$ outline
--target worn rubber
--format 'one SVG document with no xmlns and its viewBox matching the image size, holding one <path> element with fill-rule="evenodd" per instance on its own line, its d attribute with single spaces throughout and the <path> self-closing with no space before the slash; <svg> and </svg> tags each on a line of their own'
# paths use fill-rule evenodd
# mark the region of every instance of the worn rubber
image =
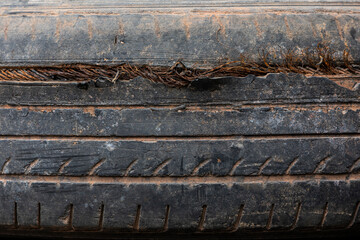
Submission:
<svg viewBox="0 0 360 240">
<path fill-rule="evenodd" d="M 2 66 L 13 66 L 42 65 L 72 63 L 112 64 L 129 63 L 169 66 L 181 59 L 185 65 L 208 68 L 228 61 L 239 60 L 240 55 L 244 55 L 253 61 L 264 62 L 261 56 L 262 50 L 279 56 L 289 51 L 302 51 L 315 48 L 320 43 L 330 47 L 334 51 L 335 59 L 342 61 L 343 51 L 348 49 L 351 61 L 360 62 L 360 2 L 355 0 L 325 0 L 321 1 L 307 0 L 290 1 L 286 0 L 180 0 L 176 1 L 146 0 L 117 1 L 109 0 L 74 1 L 68 0 L 49 1 L 45 0 L 29 1 L 7 0 L 1 2 L 0 30 L 0 57 Z"/>
<path fill-rule="evenodd" d="M 166 237 L 170 234 L 195 234 L 200 237 L 226 233 L 228 237 L 271 236 L 298 236 L 304 234 L 330 233 L 334 230 L 357 234 L 360 221 L 359 207 L 360 195 L 360 93 L 354 77 L 333 81 L 326 78 L 308 77 L 296 74 L 270 74 L 265 77 L 226 78 L 194 81 L 188 88 L 174 89 L 139 78 L 110 84 L 90 83 L 84 88 L 83 84 L 68 82 L 0 82 L 0 135 L 1 156 L 0 161 L 0 222 L 2 234 L 13 235 L 29 234 L 40 235 L 55 232 L 64 236 L 144 236 Z"/>
<path fill-rule="evenodd" d="M 22 236 L 138 238 L 203 237 L 253 238 L 335 236 L 360 235 L 360 82 L 358 76 L 339 76 L 319 77 L 294 74 L 269 74 L 263 77 L 248 76 L 243 78 L 228 77 L 196 80 L 184 89 L 170 88 L 139 77 L 126 81 L 120 79 L 114 83 L 100 79 L 81 82 L 70 79 L 63 81 L 6 80 L 0 79 L 0 236 Z M 280 53 L 285 50 L 303 50 L 316 47 L 318 43 L 328 44 L 334 51 L 335 60 L 342 60 L 343 49 L 347 49 L 354 64 L 360 60 L 359 1 L 273 1 L 241 0 L 195 1 L 189 0 L 167 1 L 97 1 L 18 1 L 0 2 L 0 44 L 0 66 L 40 66 L 73 63 L 108 64 L 129 63 L 169 66 L 180 59 L 188 66 L 211 67 L 225 61 L 238 60 L 241 53 L 247 54 L 256 62 L 262 61 L 258 54 L 263 48 Z"/>
</svg>

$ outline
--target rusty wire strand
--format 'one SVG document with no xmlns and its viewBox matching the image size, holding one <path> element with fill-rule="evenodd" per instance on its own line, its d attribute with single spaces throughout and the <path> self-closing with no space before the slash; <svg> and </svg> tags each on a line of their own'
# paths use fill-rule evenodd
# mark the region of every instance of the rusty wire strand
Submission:
<svg viewBox="0 0 360 240">
<path fill-rule="evenodd" d="M 344 49 L 341 63 L 336 62 L 334 55 L 336 53 L 326 46 L 319 44 L 314 50 L 306 49 L 299 53 L 293 50 L 288 50 L 284 51 L 278 56 L 274 53 L 264 51 L 259 51 L 259 59 L 261 59 L 261 63 L 250 60 L 242 55 L 239 60 L 225 63 L 211 69 L 188 68 L 180 61 L 169 67 L 142 65 L 133 65 L 126 63 L 114 66 L 107 66 L 76 64 L 54 66 L 38 67 L 4 67 L 0 68 L 0 80 L 44 81 L 65 80 L 80 81 L 88 81 L 92 80 L 105 79 L 111 82 L 115 82 L 118 80 L 129 80 L 138 77 L 142 77 L 150 80 L 156 83 L 162 83 L 171 87 L 183 87 L 188 85 L 193 81 L 197 79 L 228 76 L 241 77 L 251 74 L 259 76 L 269 73 L 287 73 L 292 72 L 304 74 L 319 75 L 350 74 L 360 74 L 360 67 L 351 63 L 348 49 Z"/>
</svg>

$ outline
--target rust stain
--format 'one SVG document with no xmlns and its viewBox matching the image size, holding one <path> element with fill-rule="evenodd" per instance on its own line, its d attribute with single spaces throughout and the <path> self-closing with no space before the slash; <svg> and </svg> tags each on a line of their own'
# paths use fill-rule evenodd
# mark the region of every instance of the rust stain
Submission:
<svg viewBox="0 0 360 240">
<path fill-rule="evenodd" d="M 283 16 L 285 17 L 283 18 L 286 28 L 286 33 L 288 37 L 288 38 L 292 39 L 293 38 L 293 34 L 289 25 L 288 21 L 287 16 Z"/>
<path fill-rule="evenodd" d="M 183 24 L 186 37 L 187 40 L 191 39 L 190 38 L 190 31 L 191 21 L 190 16 L 184 16 L 182 20 Z"/>
<path fill-rule="evenodd" d="M 95 81 L 101 77 L 113 82 L 118 79 L 125 80 L 130 80 L 138 77 L 142 77 L 156 83 L 160 82 L 170 87 L 183 87 L 188 86 L 195 80 L 201 78 L 209 78 L 229 76 L 238 77 L 244 77 L 250 74 L 258 76 L 263 76 L 270 73 L 285 73 L 294 72 L 303 74 L 320 76 L 329 75 L 354 75 L 360 73 L 358 65 L 352 64 L 349 58 L 348 49 L 343 50 L 342 59 L 342 63 L 337 60 L 342 56 L 335 56 L 331 48 L 330 48 L 325 41 L 318 43 L 316 48 L 310 49 L 277 49 L 280 51 L 279 56 L 275 56 L 276 48 L 259 49 L 259 57 L 261 58 L 255 61 L 242 56 L 238 60 L 230 62 L 228 59 L 226 63 L 210 68 L 204 68 L 186 67 L 180 60 L 175 62 L 172 66 L 152 66 L 147 64 L 141 65 L 126 63 L 108 66 L 85 64 L 54 65 L 48 66 L 39 66 L 3 67 L 0 71 L 0 81 L 10 81 L 15 83 L 37 81 L 48 81 L 55 82 L 54 78 L 58 79 L 58 82 L 64 84 L 69 79 L 74 82 L 79 81 Z M 148 58 L 151 54 L 152 45 L 145 45 L 140 54 Z M 280 56 L 284 61 L 281 63 L 276 64 L 271 62 Z M 111 50 L 110 43 L 107 51 Z M 318 63 L 318 58 L 323 59 Z M 102 61 L 108 61 L 104 57 Z M 203 64 L 209 64 L 205 60 Z M 114 42 L 117 43 L 116 36 Z M 180 67 L 175 71 L 175 67 Z M 261 50 L 264 55 L 260 54 Z"/>
<path fill-rule="evenodd" d="M 118 31 L 119 36 L 120 35 L 124 35 L 125 33 L 124 26 L 123 22 L 121 18 L 119 18 L 118 23 L 119 30 Z"/>
<path fill-rule="evenodd" d="M 258 22 L 255 18 L 253 22 L 254 24 L 256 29 L 257 35 L 257 37 L 262 37 L 262 32 Z"/>
<path fill-rule="evenodd" d="M 73 18 L 71 19 L 67 19 L 64 21 L 62 21 L 61 26 L 63 28 L 74 28 L 78 20 L 78 18 Z"/>
<path fill-rule="evenodd" d="M 19 111 L 26 110 L 33 112 L 38 112 L 42 113 L 51 112 L 59 110 L 78 110 L 96 117 L 95 110 L 99 110 L 103 111 L 108 110 L 112 110 L 121 111 L 125 109 L 132 110 L 166 111 L 189 112 L 198 112 L 217 113 L 238 111 L 242 109 L 253 108 L 267 108 L 267 111 L 276 111 L 280 108 L 293 111 L 320 111 L 326 112 L 331 110 L 344 111 L 360 111 L 360 103 L 319 103 L 321 104 L 309 103 L 256 103 L 252 104 L 248 103 L 244 103 L 239 106 L 231 104 L 227 105 L 189 105 L 185 107 L 176 105 L 134 106 L 119 106 L 115 105 L 111 106 L 91 105 L 83 106 L 28 106 L 24 105 L 22 106 L 0 105 L 0 109 L 11 109 Z"/>
<path fill-rule="evenodd" d="M 345 37 L 344 39 L 343 31 L 343 27 L 342 27 L 340 22 L 337 16 L 336 15 L 335 20 L 336 26 L 341 40 L 344 44 L 346 48 L 349 48 L 348 42 L 347 41 Z M 351 54 L 349 51 L 349 55 Z"/>
<path fill-rule="evenodd" d="M 60 37 L 61 23 L 60 18 L 57 18 L 56 21 L 56 26 L 54 36 L 57 42 L 59 41 Z"/>
<path fill-rule="evenodd" d="M 92 39 L 93 37 L 93 26 L 92 22 L 89 18 L 87 19 L 88 33 L 89 39 Z"/>
<path fill-rule="evenodd" d="M 345 182 L 360 181 L 360 173 L 347 174 L 318 174 L 296 175 L 282 175 L 262 176 L 264 175 L 256 176 L 226 176 L 222 177 L 216 176 L 205 176 L 201 177 L 197 176 L 175 177 L 121 177 L 111 176 L 107 177 L 103 176 L 52 176 L 26 175 L 0 175 L 0 182 L 13 182 L 11 181 L 30 183 L 44 182 L 53 183 L 75 183 L 82 184 L 80 183 L 95 184 L 99 183 L 112 184 L 126 184 L 124 185 L 135 184 L 181 184 L 194 186 L 206 183 L 209 184 L 219 184 L 228 185 L 252 183 L 266 184 L 273 182 L 287 182 L 291 184 L 298 182 L 306 182 L 311 181 L 315 182 L 326 181 L 340 181 Z"/>
<path fill-rule="evenodd" d="M 94 117 L 96 117 L 96 116 L 95 112 L 96 108 L 92 106 L 90 106 L 82 108 L 84 113 L 87 113 Z"/>
<path fill-rule="evenodd" d="M 219 28 L 218 32 L 222 33 L 220 34 L 224 36 L 225 36 L 226 30 L 224 23 L 223 23 L 219 17 L 220 16 L 214 15 L 215 18 L 219 26 Z"/>
<path fill-rule="evenodd" d="M 318 36 L 318 35 L 315 27 L 313 22 L 311 22 L 311 25 L 310 23 L 312 30 L 313 35 L 316 39 Z"/>
<path fill-rule="evenodd" d="M 3 32 L 4 32 L 4 40 L 6 41 L 8 38 L 8 30 L 9 24 L 7 16 L 5 19 L 5 24 Z"/>
<path fill-rule="evenodd" d="M 341 40 L 344 41 L 343 33 L 342 30 L 340 22 L 337 17 L 335 17 L 335 21 L 338 32 Z"/>
<path fill-rule="evenodd" d="M 317 29 L 319 34 L 318 34 L 321 38 L 323 40 L 325 39 L 327 34 L 326 31 L 326 23 L 324 22 L 320 24 L 318 24 L 316 25 Z"/>
<path fill-rule="evenodd" d="M 159 21 L 157 16 L 154 16 L 154 27 L 155 35 L 158 36 L 156 37 L 160 39 L 161 37 L 161 33 Z"/>
<path fill-rule="evenodd" d="M 346 88 L 350 90 L 354 90 L 354 88 L 359 82 L 360 84 L 360 76 L 356 75 L 341 76 L 335 75 L 325 75 L 324 77 L 328 78 L 338 85 L 342 87 Z"/>
<path fill-rule="evenodd" d="M 34 41 L 36 38 L 36 21 L 37 23 L 36 19 L 37 21 L 36 17 L 32 17 L 31 20 L 31 39 Z"/>
</svg>

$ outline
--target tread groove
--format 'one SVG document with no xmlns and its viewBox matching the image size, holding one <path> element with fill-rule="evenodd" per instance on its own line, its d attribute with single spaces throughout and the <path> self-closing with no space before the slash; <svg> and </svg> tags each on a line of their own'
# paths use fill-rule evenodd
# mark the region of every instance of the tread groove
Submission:
<svg viewBox="0 0 360 240">
<path fill-rule="evenodd" d="M 67 160 L 62 164 L 61 165 L 58 170 L 58 174 L 62 174 L 66 166 L 69 165 L 72 160 L 73 159 L 69 159 Z"/>
<path fill-rule="evenodd" d="M 11 160 L 11 158 L 8 158 L 4 163 L 1 169 L 1 174 L 4 174 L 4 172 L 7 166 Z"/>
<path fill-rule="evenodd" d="M 239 228 L 241 220 L 243 214 L 244 206 L 246 205 L 242 204 L 241 204 L 236 218 L 233 226 L 231 230 L 231 232 L 236 232 Z"/>
<path fill-rule="evenodd" d="M 170 205 L 167 205 L 166 208 L 165 212 L 165 216 L 164 223 L 163 232 L 166 232 L 168 229 L 169 219 L 170 209 Z"/>
<path fill-rule="evenodd" d="M 272 204 L 269 212 L 269 216 L 266 226 L 266 230 L 270 230 L 271 228 L 273 216 L 274 212 L 275 204 Z"/>
<path fill-rule="evenodd" d="M 258 174 L 256 175 L 261 175 L 264 168 L 271 162 L 272 158 L 272 157 L 267 158 L 264 162 L 264 164 L 263 162 L 259 168 Z"/>
<path fill-rule="evenodd" d="M 161 163 L 156 168 L 153 173 L 152 176 L 157 176 L 162 169 L 167 165 L 169 164 L 172 159 L 170 158 L 169 158 L 165 160 Z"/>
<path fill-rule="evenodd" d="M 138 159 L 136 159 L 132 161 L 128 166 L 124 174 L 125 177 L 127 177 L 135 164 L 137 163 Z"/>
<path fill-rule="evenodd" d="M 129 177 L 119 176 L 115 177 L 111 176 L 55 176 L 51 175 L 47 176 L 29 175 L 23 175 L 11 174 L 0 176 L 0 182 L 10 182 L 18 181 L 32 183 L 39 183 L 43 182 L 60 184 L 61 182 L 84 183 L 93 184 L 93 183 L 132 184 L 146 183 L 161 184 L 169 183 L 176 184 L 194 184 L 205 183 L 210 184 L 222 182 L 224 184 L 233 184 L 237 181 L 244 183 L 256 183 L 279 182 L 277 181 L 293 183 L 294 181 L 299 182 L 318 181 L 326 178 L 329 181 L 360 181 L 360 173 L 354 174 L 345 173 L 347 174 L 301 174 L 288 176 L 284 175 L 277 175 L 265 176 L 261 175 L 235 176 L 185 176 L 177 177 L 165 176 L 148 177 L 144 176 L 136 177 L 127 176 Z M 89 181 L 93 182 L 89 183 Z"/>
<path fill-rule="evenodd" d="M 196 176 L 196 175 L 202 167 L 203 167 L 211 161 L 211 159 L 208 159 L 204 161 L 197 165 L 192 172 L 191 176 L 192 174 L 192 176 Z"/>
<path fill-rule="evenodd" d="M 133 227 L 134 232 L 135 231 L 139 231 L 140 227 L 140 223 L 141 211 L 141 205 L 138 205 L 137 207 L 135 219 Z"/>
<path fill-rule="evenodd" d="M 285 172 L 286 175 L 290 175 L 290 173 L 291 169 L 295 166 L 299 159 L 299 157 L 295 157 L 291 163 L 289 165 Z"/>
<path fill-rule="evenodd" d="M 100 207 L 99 222 L 98 231 L 103 231 L 104 214 L 104 204 L 102 203 Z"/>
<path fill-rule="evenodd" d="M 25 171 L 24 174 L 29 174 L 30 173 L 32 168 L 41 160 L 37 158 L 38 159 L 36 159 L 33 161 L 27 166 Z"/>
<path fill-rule="evenodd" d="M 360 157 L 356 160 L 355 160 L 351 167 L 350 166 L 349 173 L 353 172 L 355 168 L 359 165 L 360 165 Z"/>
<path fill-rule="evenodd" d="M 321 173 L 321 172 L 326 166 L 328 162 L 331 158 L 331 156 L 326 156 L 328 157 L 323 158 L 318 164 L 315 169 L 314 168 L 313 174 L 320 173 Z"/>
<path fill-rule="evenodd" d="M 327 204 L 325 204 L 323 213 L 322 218 L 318 226 L 318 230 L 319 229 L 323 228 L 328 212 L 328 202 L 325 203 Z"/>
<path fill-rule="evenodd" d="M 208 205 L 203 205 L 202 207 L 202 211 L 199 222 L 197 229 L 200 232 L 204 230 L 204 224 L 206 216 L 207 206 Z"/>
<path fill-rule="evenodd" d="M 293 224 L 292 225 L 289 229 L 290 231 L 294 230 L 297 226 L 297 222 L 298 223 L 301 211 L 302 203 L 300 202 L 299 201 L 298 206 L 296 212 L 296 213 Z"/>
<path fill-rule="evenodd" d="M 244 160 L 245 159 L 239 159 L 233 166 L 230 171 L 228 175 L 231 176 L 233 176 L 235 172 L 238 167 Z"/>
<path fill-rule="evenodd" d="M 98 169 L 106 160 L 106 158 L 103 158 L 101 159 L 95 164 L 93 166 L 90 170 L 88 175 L 91 176 L 93 176 L 95 173 L 96 169 Z"/>
<path fill-rule="evenodd" d="M 73 204 L 70 204 L 69 207 L 68 223 L 68 229 L 72 231 L 73 229 L 74 231 L 73 222 L 74 208 Z"/>
<path fill-rule="evenodd" d="M 38 209 L 37 224 L 37 228 L 40 229 L 41 227 L 41 204 L 39 201 L 38 205 Z"/>
<path fill-rule="evenodd" d="M 17 202 L 14 202 L 14 228 L 18 228 L 18 211 Z"/>
<path fill-rule="evenodd" d="M 349 223 L 346 228 L 348 229 L 352 227 L 354 224 L 356 220 L 359 210 L 360 205 L 360 201 L 358 201 L 354 209 L 354 211 L 351 219 Z"/>
</svg>

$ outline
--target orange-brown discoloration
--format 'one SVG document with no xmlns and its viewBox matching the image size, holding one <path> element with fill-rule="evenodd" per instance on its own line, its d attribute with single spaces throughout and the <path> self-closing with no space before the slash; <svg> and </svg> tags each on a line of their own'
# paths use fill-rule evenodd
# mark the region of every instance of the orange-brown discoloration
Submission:
<svg viewBox="0 0 360 240">
<path fill-rule="evenodd" d="M 271 111 L 281 108 L 293 111 L 310 111 L 308 110 L 326 112 L 330 110 L 356 111 L 360 110 L 360 103 L 338 103 L 310 104 L 289 103 L 285 104 L 281 103 L 271 103 L 267 104 L 257 103 L 252 104 L 243 104 L 237 107 L 237 104 L 229 105 L 210 105 L 206 106 L 193 104 L 188 106 L 170 105 L 161 106 L 157 105 L 151 106 L 152 105 L 142 106 L 94 106 L 93 105 L 87 106 L 22 106 L 0 105 L 0 109 L 14 109 L 20 111 L 24 109 L 34 112 L 52 112 L 58 110 L 79 110 L 96 117 L 95 110 L 115 110 L 120 111 L 127 109 L 157 111 L 172 111 L 185 112 L 183 111 L 192 112 L 206 112 L 213 113 L 237 111 L 242 108 L 267 108 Z"/>
<path fill-rule="evenodd" d="M 34 41 L 36 38 L 36 29 L 37 19 L 36 17 L 32 17 L 31 20 L 31 39 Z"/>
<path fill-rule="evenodd" d="M 218 32 L 222 35 L 225 36 L 226 30 L 225 26 L 221 19 L 223 19 L 218 17 L 220 16 L 214 15 L 215 18 L 219 26 Z"/>
<path fill-rule="evenodd" d="M 342 87 L 346 88 L 350 90 L 354 90 L 354 88 L 356 85 L 356 84 L 360 83 L 360 76 L 355 76 L 357 75 L 351 76 L 345 76 L 343 77 L 335 75 L 332 76 L 330 75 L 326 76 L 324 76 L 328 78 L 338 85 Z"/>
<path fill-rule="evenodd" d="M 4 31 L 4 39 L 5 41 L 8 40 L 8 30 L 9 24 L 8 19 L 6 16 L 5 18 L 4 22 L 5 20 L 4 28 L 3 33 Z"/>
<path fill-rule="evenodd" d="M 335 20 L 336 26 L 341 40 L 344 44 L 346 48 L 349 48 L 348 42 L 347 42 L 346 38 L 344 38 L 343 30 L 344 30 L 337 16 L 336 15 Z"/>
<path fill-rule="evenodd" d="M 335 21 L 338 32 L 341 40 L 344 41 L 344 38 L 341 25 L 339 20 L 336 16 L 335 19 Z"/>
<path fill-rule="evenodd" d="M 125 34 L 125 30 L 123 22 L 121 18 L 119 18 L 118 23 L 119 30 L 118 31 L 119 36 L 120 35 L 124 35 Z"/>
<path fill-rule="evenodd" d="M 190 38 L 190 29 L 191 23 L 190 16 L 184 16 L 182 20 L 183 22 L 184 29 L 186 38 L 188 41 Z"/>
<path fill-rule="evenodd" d="M 106 160 L 104 157 L 103 159 L 102 159 L 93 166 L 89 172 L 89 174 L 87 175 L 91 176 L 95 175 L 95 173 L 96 169 L 100 167 Z"/>
<path fill-rule="evenodd" d="M 35 160 L 31 162 L 28 166 L 25 171 L 25 174 L 29 174 L 30 173 L 32 168 L 37 165 L 40 160 L 41 159 L 35 159 Z"/>
<path fill-rule="evenodd" d="M 288 22 L 287 16 L 284 16 L 284 21 L 286 28 L 286 33 L 289 39 L 292 39 L 293 38 L 293 34 Z"/>
<path fill-rule="evenodd" d="M 93 25 L 91 20 L 89 19 L 87 19 L 88 33 L 88 34 L 90 41 L 93 37 Z"/>
<path fill-rule="evenodd" d="M 325 113 L 332 110 L 355 111 L 359 111 L 360 109 L 360 105 L 355 103 L 349 103 L 329 104 L 293 104 L 289 103 L 291 104 L 243 104 L 242 107 L 245 108 L 250 108 L 248 107 L 255 108 L 269 108 L 269 110 L 273 110 L 276 108 L 281 108 L 292 111 L 321 111 Z"/>
<path fill-rule="evenodd" d="M 291 184 L 298 182 L 307 182 L 311 181 L 317 183 L 321 181 L 340 181 L 345 182 L 360 181 L 360 173 L 355 173 L 353 174 L 318 174 L 294 175 L 250 176 L 226 176 L 222 177 L 208 176 L 200 177 L 196 176 L 182 177 L 136 177 L 119 177 L 79 176 L 47 176 L 25 175 L 0 175 L 0 182 L 10 182 L 14 181 L 18 182 L 35 183 L 41 182 L 54 183 L 67 183 L 110 184 L 122 184 L 126 185 L 135 184 L 154 184 L 158 185 L 165 184 L 183 184 L 193 186 L 206 183 L 207 184 L 222 184 L 230 186 L 237 183 L 243 184 L 250 183 L 254 183 L 265 184 L 275 182 L 287 182 Z"/>
<path fill-rule="evenodd" d="M 57 42 L 59 41 L 60 37 L 61 22 L 60 18 L 57 18 L 56 21 L 56 26 L 54 36 Z"/>
<path fill-rule="evenodd" d="M 92 106 L 90 106 L 82 108 L 84 113 L 87 113 L 94 117 L 96 116 L 95 112 L 96 108 Z"/>
<path fill-rule="evenodd" d="M 256 17 L 253 21 L 254 25 L 256 29 L 257 35 L 257 37 L 261 38 L 263 34 L 259 25 L 258 20 L 257 22 Z"/>
<path fill-rule="evenodd" d="M 154 27 L 155 35 L 158 36 L 156 37 L 160 39 L 161 37 L 161 32 L 160 27 L 159 20 L 157 16 L 154 16 Z"/>
<path fill-rule="evenodd" d="M 313 22 L 312 21 L 310 25 L 311 25 L 312 32 L 314 37 L 317 38 L 318 36 L 317 31 Z"/>
</svg>

